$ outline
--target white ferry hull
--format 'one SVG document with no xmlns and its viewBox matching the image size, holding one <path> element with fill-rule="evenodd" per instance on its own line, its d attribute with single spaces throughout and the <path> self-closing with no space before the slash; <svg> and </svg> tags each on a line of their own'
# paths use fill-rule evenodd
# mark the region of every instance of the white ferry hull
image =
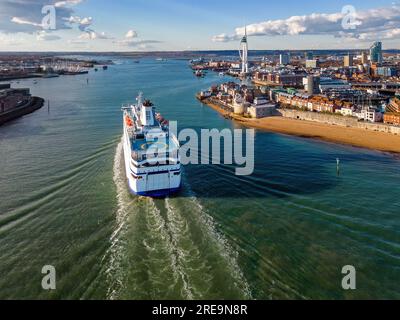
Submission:
<svg viewBox="0 0 400 320">
<path fill-rule="evenodd" d="M 180 191 L 181 187 L 181 164 L 171 165 L 163 165 L 146 168 L 137 168 L 132 160 L 132 152 L 130 143 L 124 126 L 123 148 L 124 152 L 125 167 L 129 190 L 131 194 L 135 195 L 158 198 L 161 197 L 166 197 L 174 194 Z"/>
</svg>

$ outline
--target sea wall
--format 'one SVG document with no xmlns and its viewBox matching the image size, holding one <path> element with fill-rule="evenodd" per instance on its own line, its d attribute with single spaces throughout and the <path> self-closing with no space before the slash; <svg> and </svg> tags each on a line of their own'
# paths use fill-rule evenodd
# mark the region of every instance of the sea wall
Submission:
<svg viewBox="0 0 400 320">
<path fill-rule="evenodd" d="M 31 113 L 41 108 L 44 104 L 44 99 L 37 97 L 33 97 L 31 101 L 25 105 L 8 111 L 0 114 L 0 125 L 1 125 L 7 122 L 23 116 L 27 114 Z"/>
<path fill-rule="evenodd" d="M 287 118 L 317 122 L 340 126 L 358 128 L 373 131 L 384 132 L 393 134 L 400 135 L 400 127 L 396 126 L 388 125 L 380 123 L 359 122 L 357 118 L 330 114 L 303 111 L 288 109 L 278 109 L 278 113 L 282 116 Z"/>
</svg>

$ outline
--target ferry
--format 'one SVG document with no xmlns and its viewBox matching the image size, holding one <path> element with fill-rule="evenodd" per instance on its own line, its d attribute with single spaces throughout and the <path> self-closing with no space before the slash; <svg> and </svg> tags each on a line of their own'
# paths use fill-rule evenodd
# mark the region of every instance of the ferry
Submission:
<svg viewBox="0 0 400 320">
<path fill-rule="evenodd" d="M 160 114 L 156 113 L 156 109 L 150 100 L 144 100 L 141 93 L 137 98 L 137 103 L 123 107 L 123 145 L 126 173 L 129 189 L 132 194 L 141 196 L 159 198 L 165 197 L 177 193 L 181 188 L 181 180 L 182 170 L 179 152 L 180 146 L 179 142 L 174 134 L 170 133 L 168 121 L 163 118 Z"/>
</svg>

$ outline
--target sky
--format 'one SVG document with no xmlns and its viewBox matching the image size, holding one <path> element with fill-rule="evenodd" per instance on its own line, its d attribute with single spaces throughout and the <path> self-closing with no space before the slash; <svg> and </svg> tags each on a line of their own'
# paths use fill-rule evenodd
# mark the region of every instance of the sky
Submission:
<svg viewBox="0 0 400 320">
<path fill-rule="evenodd" d="M 246 26 L 250 49 L 258 50 L 357 49 L 369 48 L 373 41 L 382 41 L 385 49 L 400 49 L 400 2 L 381 0 L 336 0 L 326 1 L 305 0 L 301 1 L 287 0 L 221 0 L 217 1 L 213 0 L 0 0 L 0 51 L 159 51 L 202 50 L 237 50 Z"/>
</svg>

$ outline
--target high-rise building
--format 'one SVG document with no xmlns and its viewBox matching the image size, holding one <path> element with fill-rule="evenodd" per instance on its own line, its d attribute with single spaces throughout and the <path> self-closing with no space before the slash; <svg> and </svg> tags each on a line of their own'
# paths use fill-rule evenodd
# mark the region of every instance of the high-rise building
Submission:
<svg viewBox="0 0 400 320">
<path fill-rule="evenodd" d="M 314 59 L 313 52 L 306 52 L 305 56 L 306 60 L 313 60 Z"/>
<path fill-rule="evenodd" d="M 370 51 L 370 59 L 372 63 L 382 63 L 383 61 L 382 46 L 382 42 L 376 42 L 371 46 Z"/>
<path fill-rule="evenodd" d="M 244 75 L 248 74 L 249 70 L 248 61 L 248 51 L 247 32 L 247 27 L 245 27 L 245 34 L 242 39 L 241 42 L 241 47 L 239 53 L 240 53 L 241 63 L 241 71 L 242 75 Z"/>
<path fill-rule="evenodd" d="M 311 95 L 318 94 L 320 91 L 319 87 L 320 83 L 320 77 L 312 75 L 308 75 L 306 79 L 306 84 L 305 88 L 308 94 Z"/>
<path fill-rule="evenodd" d="M 344 66 L 347 67 L 352 67 L 353 65 L 353 56 L 350 54 L 349 54 L 345 56 L 344 59 Z"/>
<path fill-rule="evenodd" d="M 285 53 L 284 54 L 280 54 L 280 65 L 286 65 L 290 64 L 290 58 L 289 54 Z"/>
<path fill-rule="evenodd" d="M 361 58 L 361 63 L 364 65 L 369 63 L 368 57 L 368 53 L 364 51 L 363 53 L 362 51 Z"/>
</svg>

